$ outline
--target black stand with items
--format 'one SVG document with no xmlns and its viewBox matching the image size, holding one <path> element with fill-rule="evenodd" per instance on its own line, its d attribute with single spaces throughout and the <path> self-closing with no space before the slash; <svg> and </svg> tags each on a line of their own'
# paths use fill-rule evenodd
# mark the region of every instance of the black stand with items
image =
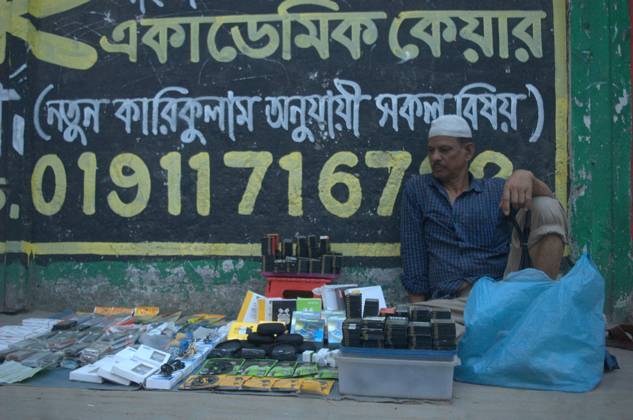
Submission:
<svg viewBox="0 0 633 420">
<path fill-rule="evenodd" d="M 278 234 L 269 234 L 261 240 L 262 248 L 262 274 L 267 280 L 265 296 L 290 299 L 300 297 L 314 297 L 312 290 L 330 283 L 340 274 L 342 263 L 342 254 L 331 252 L 330 237 L 321 235 L 317 240 L 317 235 L 299 236 L 294 239 L 286 239 L 282 240 Z"/>
</svg>

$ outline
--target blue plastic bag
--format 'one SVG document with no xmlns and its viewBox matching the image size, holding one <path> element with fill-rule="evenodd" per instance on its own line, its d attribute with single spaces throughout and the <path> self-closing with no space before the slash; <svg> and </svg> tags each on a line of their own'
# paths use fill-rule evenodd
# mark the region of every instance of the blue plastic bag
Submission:
<svg viewBox="0 0 633 420">
<path fill-rule="evenodd" d="M 462 363 L 455 371 L 455 380 L 474 383 L 509 387 L 576 392 L 590 391 L 598 385 L 602 378 L 605 353 L 605 321 L 603 315 L 604 293 L 604 279 L 587 255 L 583 255 L 569 273 L 557 281 L 550 280 L 545 273 L 534 269 L 528 269 L 510 274 L 505 280 L 497 282 L 490 278 L 485 277 L 478 280 L 472 290 L 465 309 L 465 319 L 466 331 L 459 345 L 459 354 Z"/>
</svg>

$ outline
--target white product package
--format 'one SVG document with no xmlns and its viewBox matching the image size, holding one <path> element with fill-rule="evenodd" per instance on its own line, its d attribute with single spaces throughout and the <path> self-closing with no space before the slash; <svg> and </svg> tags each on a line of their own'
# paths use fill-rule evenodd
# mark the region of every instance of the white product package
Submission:
<svg viewBox="0 0 633 420">
<path fill-rule="evenodd" d="M 131 382 L 127 379 L 120 376 L 113 372 L 113 368 L 115 364 L 122 361 L 131 359 L 137 351 L 131 347 L 127 347 L 113 355 L 105 356 L 101 365 L 98 370 L 98 375 L 105 379 L 119 384 L 128 386 Z"/>
<path fill-rule="evenodd" d="M 167 390 L 171 389 L 188 376 L 204 362 L 214 346 L 213 344 L 205 344 L 201 342 L 196 342 L 196 353 L 191 358 L 181 359 L 185 366 L 184 368 L 173 372 L 171 375 L 167 376 L 163 375 L 158 371 L 145 380 L 145 389 L 158 389 Z"/>
<path fill-rule="evenodd" d="M 103 383 L 103 378 L 97 374 L 100 367 L 104 364 L 105 358 L 102 358 L 94 363 L 83 366 L 77 369 L 73 370 L 69 373 L 69 380 L 74 381 L 94 383 Z"/>
<path fill-rule="evenodd" d="M 313 290 L 313 292 L 321 296 L 323 303 L 323 308 L 326 310 L 345 310 L 343 295 L 344 291 L 351 288 L 356 288 L 359 286 L 356 284 L 342 284 L 338 285 L 324 285 L 320 287 Z"/>
<path fill-rule="evenodd" d="M 159 370 L 161 366 L 169 361 L 170 354 L 144 345 L 140 345 L 132 357 L 123 360 L 119 360 L 112 366 L 112 373 L 136 383 L 142 384 L 150 376 Z"/>
<path fill-rule="evenodd" d="M 101 364 L 96 373 L 102 378 L 115 383 L 122 385 L 128 386 L 132 383 L 130 381 L 117 375 L 112 372 L 112 369 L 116 361 L 116 356 L 112 355 L 108 355 L 100 360 Z"/>
</svg>

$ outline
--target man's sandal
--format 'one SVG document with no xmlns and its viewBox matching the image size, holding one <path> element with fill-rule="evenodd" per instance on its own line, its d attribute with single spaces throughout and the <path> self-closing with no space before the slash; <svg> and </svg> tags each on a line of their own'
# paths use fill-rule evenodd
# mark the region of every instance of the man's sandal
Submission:
<svg viewBox="0 0 633 420">
<path fill-rule="evenodd" d="M 620 348 L 633 351 L 633 325 L 629 324 L 621 324 L 608 329 L 607 332 L 606 345 L 611 347 Z"/>
</svg>

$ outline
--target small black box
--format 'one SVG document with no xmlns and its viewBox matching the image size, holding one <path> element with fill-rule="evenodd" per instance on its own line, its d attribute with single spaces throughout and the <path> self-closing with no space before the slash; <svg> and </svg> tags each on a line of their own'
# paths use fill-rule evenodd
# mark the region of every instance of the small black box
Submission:
<svg viewBox="0 0 633 420">
<path fill-rule="evenodd" d="M 290 257 L 294 256 L 293 251 L 293 241 L 289 239 L 285 239 L 283 242 L 282 256 L 285 258 L 286 257 Z"/>
<path fill-rule="evenodd" d="M 297 245 L 296 256 L 299 257 L 305 258 L 309 258 L 308 239 L 304 236 L 298 236 L 297 239 Z"/>
<path fill-rule="evenodd" d="M 275 260 L 273 256 L 262 256 L 262 271 L 265 272 L 274 272 L 275 270 Z"/>
<path fill-rule="evenodd" d="M 320 255 L 329 254 L 331 250 L 330 247 L 330 240 L 329 236 L 320 236 L 319 243 L 319 253 Z"/>
<path fill-rule="evenodd" d="M 310 258 L 319 258 L 321 254 L 320 255 L 317 239 L 318 238 L 314 235 L 310 235 L 307 237 L 308 243 L 308 253 Z"/>
<path fill-rule="evenodd" d="M 448 320 L 452 319 L 451 309 L 437 308 L 432 310 L 432 319 L 438 319 Z"/>
<path fill-rule="evenodd" d="M 429 322 L 432 318 L 432 309 L 428 307 L 422 306 L 417 306 L 415 305 L 410 307 L 410 314 L 409 316 L 411 321 L 418 322 Z"/>
<path fill-rule="evenodd" d="M 363 317 L 374 316 L 378 316 L 379 314 L 379 300 L 377 299 L 366 299 L 364 304 L 363 313 Z"/>
</svg>

